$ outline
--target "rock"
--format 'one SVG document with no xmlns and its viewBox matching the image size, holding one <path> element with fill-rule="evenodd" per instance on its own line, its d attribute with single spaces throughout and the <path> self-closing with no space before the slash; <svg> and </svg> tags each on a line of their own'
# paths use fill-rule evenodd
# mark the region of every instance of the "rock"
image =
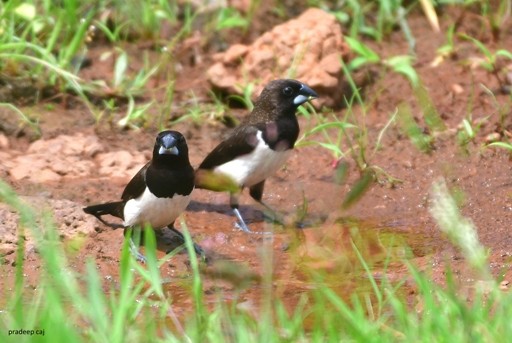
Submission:
<svg viewBox="0 0 512 343">
<path fill-rule="evenodd" d="M 14 166 L 8 170 L 8 172 L 14 180 L 19 180 L 27 178 L 30 178 L 35 175 L 34 170 L 45 166 L 44 160 L 29 159 L 25 156 L 19 156 L 14 161 Z"/>
<path fill-rule="evenodd" d="M 0 133 L 0 149 L 8 149 L 9 147 L 9 141 L 7 137 L 2 133 Z"/>
<path fill-rule="evenodd" d="M 459 95 L 463 93 L 464 92 L 464 88 L 459 84 L 457 83 L 455 83 L 451 85 L 451 88 L 454 94 Z"/>
<path fill-rule="evenodd" d="M 488 134 L 484 139 L 486 144 L 488 144 L 499 141 L 501 138 L 501 137 L 500 133 L 496 132 L 495 132 Z"/>
<path fill-rule="evenodd" d="M 222 57 L 225 64 L 238 63 L 242 59 L 244 55 L 246 55 L 249 49 L 249 47 L 245 45 L 241 44 L 234 44 L 224 53 Z"/>
<path fill-rule="evenodd" d="M 133 154 L 124 150 L 102 153 L 101 153 L 96 156 L 96 160 L 99 165 L 99 172 L 101 175 L 110 176 L 122 177 L 126 178 L 134 176 L 136 173 L 147 161 L 142 153 L 135 153 Z"/>
<path fill-rule="evenodd" d="M 44 169 L 40 171 L 31 175 L 31 181 L 36 183 L 55 182 L 60 180 L 61 176 L 53 171 L 49 169 Z"/>
<path fill-rule="evenodd" d="M 317 8 L 310 8 L 297 18 L 277 26 L 262 35 L 250 46 L 238 44 L 231 46 L 226 52 L 215 55 L 216 62 L 207 70 L 207 77 L 213 87 L 232 94 L 242 95 L 244 87 L 250 83 L 255 83 L 253 97 L 257 97 L 267 82 L 277 78 L 295 78 L 309 85 L 319 93 L 320 97 L 313 104 L 318 107 L 325 106 L 336 108 L 341 106 L 342 99 L 341 84 L 343 75 L 340 60 L 349 58 L 349 49 L 343 38 L 340 26 L 334 16 Z"/>
<path fill-rule="evenodd" d="M 27 151 L 30 153 L 60 153 L 66 155 L 77 155 L 84 154 L 89 157 L 91 157 L 97 153 L 103 151 L 103 147 L 96 136 L 85 136 L 80 133 L 72 136 L 68 135 L 61 135 L 55 138 L 46 140 L 41 139 L 32 143 Z"/>
<path fill-rule="evenodd" d="M 97 136 L 87 136 L 85 140 L 85 146 L 83 146 L 83 152 L 86 156 L 90 157 L 94 157 L 97 154 L 105 150 L 103 146 L 100 142 Z"/>
<path fill-rule="evenodd" d="M 87 136 L 79 133 L 73 136 L 67 135 L 62 135 L 51 139 L 34 141 L 25 152 L 11 152 L 12 156 L 0 150 L 0 156 L 10 156 L 5 158 L 0 166 L 0 172 L 6 173 L 16 180 L 25 180 L 35 183 L 58 182 L 65 178 L 77 178 L 87 176 L 98 172 L 104 176 L 113 176 L 123 178 L 131 178 L 148 160 L 143 153 L 137 152 L 132 153 L 124 150 L 102 153 L 104 148 L 96 136 Z"/>
<path fill-rule="evenodd" d="M 13 153 L 15 156 L 6 161 L 4 165 L 7 173 L 15 180 L 28 179 L 29 182 L 39 183 L 60 181 L 62 177 L 82 177 L 90 174 L 95 167 L 93 162 L 83 157 L 92 157 L 105 150 L 96 136 L 86 136 L 80 133 L 73 136 L 67 135 L 63 135 L 50 139 L 41 139 L 34 142 L 30 145 L 26 152 L 21 153 L 17 152 Z"/>
<path fill-rule="evenodd" d="M 96 219 L 92 216 L 85 214 L 82 209 L 83 205 L 67 200 L 56 200 L 39 197 L 21 197 L 21 200 L 32 208 L 37 215 L 36 218 L 44 218 L 44 212 L 51 212 L 59 237 L 66 239 L 73 238 L 79 236 L 89 236 L 95 234 L 98 223 Z M 0 203 L 0 256 L 10 255 L 16 249 L 18 240 L 19 214 L 9 208 L 6 204 Z M 37 222 L 34 228 L 25 228 L 26 246 L 26 252 L 31 251 L 35 245 L 33 234 L 45 228 L 41 223 Z"/>
<path fill-rule="evenodd" d="M 0 243 L 0 257 L 4 257 L 10 255 L 15 252 L 15 246 L 12 245 L 14 244 Z"/>
<path fill-rule="evenodd" d="M 62 159 L 59 159 L 53 163 L 51 167 L 54 172 L 58 174 L 63 176 L 70 173 L 71 172 L 73 168 L 69 161 L 66 161 Z"/>
<path fill-rule="evenodd" d="M 77 177 L 81 177 L 89 175 L 91 172 L 96 166 L 93 161 L 87 160 L 82 160 L 78 161 L 75 161 L 73 165 L 73 172 L 72 176 Z M 68 174 L 65 175 L 69 175 L 69 172 Z"/>
<path fill-rule="evenodd" d="M 10 151 L 0 151 L 0 161 L 1 161 L 0 165 L 8 166 L 13 164 L 11 162 L 11 154 L 8 152 Z"/>
<path fill-rule="evenodd" d="M 233 87 L 235 87 L 237 80 L 234 74 L 229 74 L 229 70 L 221 63 L 217 63 L 208 69 L 208 75 L 209 79 L 214 81 L 212 81 L 215 87 L 229 91 L 239 94 L 242 93 L 238 89 L 234 90 Z"/>
</svg>

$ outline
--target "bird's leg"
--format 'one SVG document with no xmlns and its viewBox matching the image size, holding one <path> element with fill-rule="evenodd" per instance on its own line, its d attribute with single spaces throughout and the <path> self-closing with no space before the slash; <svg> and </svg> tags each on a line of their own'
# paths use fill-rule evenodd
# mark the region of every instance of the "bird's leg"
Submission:
<svg viewBox="0 0 512 343">
<path fill-rule="evenodd" d="M 141 253 L 140 252 L 138 248 L 135 244 L 131 238 L 130 237 L 129 243 L 129 247 L 130 253 L 134 256 L 136 260 L 140 262 L 145 263 L 147 262 L 146 257 Z"/>
<path fill-rule="evenodd" d="M 250 187 L 250 196 L 260 204 L 266 209 L 267 213 L 270 213 L 270 219 L 274 222 L 280 225 L 285 226 L 285 222 L 283 217 L 279 214 L 267 204 L 266 203 L 262 201 L 262 198 L 265 180 L 263 180 L 263 181 Z M 268 216 L 264 210 L 264 215 Z"/>
<path fill-rule="evenodd" d="M 137 243 L 141 243 L 140 242 L 141 233 L 140 228 L 132 228 L 130 235 L 129 244 L 129 250 L 133 257 L 134 256 L 136 260 L 142 262 L 142 263 L 146 263 L 147 261 L 145 256 L 141 253 L 140 252 L 138 247 L 136 243 L 134 242 L 133 237 L 134 233 L 137 232 L 138 240 L 137 238 Z M 126 236 L 126 234 L 131 231 L 125 229 L 124 233 Z"/>
<path fill-rule="evenodd" d="M 233 207 L 233 211 L 238 221 L 239 222 L 235 223 L 236 227 L 243 231 L 247 233 L 252 233 L 252 232 L 248 227 L 243 219 L 243 218 L 240 213 L 238 207 Z"/>
<path fill-rule="evenodd" d="M 230 193 L 230 205 L 238 221 L 235 225 L 236 225 L 236 227 L 243 231 L 247 233 L 251 233 L 253 232 L 249 229 L 240 213 L 238 207 L 239 207 L 238 198 L 240 193 L 239 192 L 237 193 Z"/>
<path fill-rule="evenodd" d="M 167 225 L 168 229 L 169 229 L 172 231 L 182 240 L 183 244 L 185 244 L 185 238 L 183 234 L 181 232 L 174 228 L 174 223 Z M 197 244 L 193 242 L 194 251 L 204 259 L 206 259 L 206 256 L 203 249 Z"/>
<path fill-rule="evenodd" d="M 249 229 L 242 216 L 238 208 L 239 206 L 238 202 L 238 198 L 240 194 L 240 192 L 236 193 L 230 193 L 230 205 L 237 219 L 236 227 L 243 231 L 247 233 L 260 234 L 271 234 L 271 232 L 254 232 Z M 270 207 L 261 201 L 261 197 L 263 190 L 264 180 L 258 184 L 250 188 L 250 192 L 251 196 L 271 212 L 273 216 L 274 222 L 278 216 Z"/>
</svg>

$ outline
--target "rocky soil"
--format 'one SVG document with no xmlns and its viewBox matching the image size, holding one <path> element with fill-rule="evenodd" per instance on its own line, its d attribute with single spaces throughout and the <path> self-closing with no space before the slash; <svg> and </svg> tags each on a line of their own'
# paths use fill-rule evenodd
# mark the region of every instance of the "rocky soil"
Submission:
<svg viewBox="0 0 512 343">
<path fill-rule="evenodd" d="M 462 212 L 475 223 L 482 243 L 488 248 L 492 272 L 506 281 L 512 279 L 510 264 L 512 252 L 512 200 L 511 163 L 508 151 L 483 147 L 489 140 L 510 132 L 510 95 L 500 93 L 495 79 L 481 68 L 468 66 L 466 62 L 479 56 L 478 51 L 468 43 L 461 42 L 458 55 L 433 67 L 436 49 L 444 43 L 445 37 L 432 32 L 423 15 L 412 16 L 409 24 L 417 42 L 415 67 L 433 103 L 448 128 L 435 139 L 433 152 L 421 153 L 395 124 L 382 137 L 382 147 L 367 156 L 369 164 L 379 167 L 401 182 L 374 185 L 358 203 L 346 210 L 340 209 L 343 199 L 360 174 L 349 154 L 343 160 L 349 164 L 349 176 L 345 184 L 336 184 L 334 166 L 339 161 L 327 150 L 317 145 L 297 148 L 286 166 L 267 182 L 264 198 L 275 208 L 292 218 L 297 218 L 307 202 L 306 229 L 276 227 L 264 221 L 261 212 L 248 195 L 242 196 L 242 211 L 255 231 L 275 231 L 274 235 L 248 235 L 236 230 L 226 194 L 195 190 L 193 200 L 178 226 L 183 229 L 185 223 L 196 241 L 206 250 L 212 263 L 205 269 L 207 297 L 214 302 L 216 290 L 224 290 L 227 298 L 234 298 L 240 288 L 245 289 L 238 298 L 250 308 L 262 295 L 256 281 L 263 274 L 264 256 L 273 256 L 276 292 L 291 306 L 303 290 L 311 287 L 308 271 L 325 269 L 335 279 L 333 283 L 345 295 L 360 285 L 362 272 L 350 247 L 354 240 L 375 269 L 376 275 L 386 274 L 392 280 L 399 280 L 407 271 L 400 259 L 407 258 L 439 282 L 443 282 L 446 264 L 454 268 L 462 284 L 470 288 L 474 286 L 474 278 L 460 254 L 439 232 L 428 210 L 430 189 L 433 182 L 443 176 L 452 189 L 460 193 Z M 2 107 L 2 117 L 14 122 L 0 124 L 0 174 L 32 208 L 50 213 L 65 244 L 73 247 L 69 253 L 70 262 L 77 271 L 83 270 L 85 259 L 93 259 L 105 279 L 105 288 L 116 282 L 123 233 L 106 227 L 80 210 L 85 205 L 119 198 L 126 183 L 150 157 L 156 126 L 137 131 L 123 130 L 105 121 L 98 124 L 80 103 L 70 107 L 58 104 L 51 110 L 39 104 L 29 110 L 40 115 L 41 138 L 36 138 L 28 128 L 21 129 L 12 113 Z M 297 19 L 272 28 L 249 44 L 237 42 L 214 56 L 205 53 L 191 65 L 184 61 L 177 75 L 176 92 L 178 112 L 185 113 L 185 96 L 191 88 L 204 100 L 210 88 L 240 93 L 240 84 L 255 83 L 255 93 L 271 78 L 291 75 L 311 85 L 322 96 L 314 105 L 336 107 L 334 114 L 342 119 L 348 112 L 340 106 L 342 77 L 338 60 L 350 58 L 339 27 L 331 16 L 318 10 L 310 10 Z M 400 103 L 408 102 L 417 121 L 423 128 L 422 110 L 407 81 L 401 75 L 386 73 L 364 88 L 365 99 L 370 105 L 365 113 L 355 106 L 358 120 L 367 126 L 371 152 L 380 132 Z M 0 251 L 2 287 L 12 287 L 19 216 L 4 204 L 0 204 Z M 172 127 L 184 133 L 189 145 L 192 164 L 196 166 L 230 128 L 208 122 L 198 126 L 186 120 Z M 162 267 L 162 273 L 175 297 L 177 311 L 187 312 L 190 302 L 181 283 L 172 281 L 187 279 L 188 271 L 187 255 L 179 254 Z M 407 53 L 408 47 L 400 32 L 394 32 L 386 42 L 371 45 L 384 57 Z M 30 234 L 26 233 L 26 273 L 33 287 L 37 286 L 40 262 Z M 456 141 L 464 118 L 481 123 L 474 139 L 464 149 Z M 92 66 L 81 75 L 110 75 L 112 65 L 93 59 L 108 47 L 98 45 L 91 48 Z M 168 232 L 159 237 L 159 257 L 175 243 Z M 387 271 L 378 270 L 383 260 L 390 253 L 398 259 Z M 300 117 L 302 133 L 312 128 L 317 122 Z M 512 31 L 503 35 L 503 46 L 512 46 Z M 241 119 L 246 111 L 234 109 L 230 113 Z M 473 26 L 470 21 L 461 23 L 469 32 Z M 302 58 L 289 64 L 298 51 Z M 480 85 L 496 92 L 491 97 Z M 447 27 L 451 21 L 447 17 L 442 22 Z"/>
</svg>

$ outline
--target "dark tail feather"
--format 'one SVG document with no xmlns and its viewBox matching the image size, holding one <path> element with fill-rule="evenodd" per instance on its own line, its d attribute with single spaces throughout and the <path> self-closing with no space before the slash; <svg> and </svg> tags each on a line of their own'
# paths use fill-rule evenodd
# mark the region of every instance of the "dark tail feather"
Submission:
<svg viewBox="0 0 512 343">
<path fill-rule="evenodd" d="M 83 208 L 83 210 L 85 213 L 93 215 L 104 224 L 111 227 L 116 228 L 124 228 L 123 225 L 107 222 L 100 216 L 107 215 L 111 215 L 118 218 L 123 219 L 123 207 L 124 203 L 121 201 L 115 202 L 93 205 Z"/>
</svg>

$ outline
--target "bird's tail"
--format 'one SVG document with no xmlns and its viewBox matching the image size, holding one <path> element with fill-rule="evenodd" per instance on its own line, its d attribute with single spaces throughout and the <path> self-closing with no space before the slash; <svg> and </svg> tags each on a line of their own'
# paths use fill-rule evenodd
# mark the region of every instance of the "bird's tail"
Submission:
<svg viewBox="0 0 512 343">
<path fill-rule="evenodd" d="M 124 219 L 123 212 L 123 204 L 122 200 L 117 202 L 113 202 L 95 205 L 93 205 L 83 208 L 83 210 L 85 213 L 93 215 L 99 220 L 106 225 L 111 227 L 118 228 L 124 227 L 123 225 L 111 223 L 107 222 L 101 218 L 104 215 L 111 215 L 120 219 Z"/>
</svg>

